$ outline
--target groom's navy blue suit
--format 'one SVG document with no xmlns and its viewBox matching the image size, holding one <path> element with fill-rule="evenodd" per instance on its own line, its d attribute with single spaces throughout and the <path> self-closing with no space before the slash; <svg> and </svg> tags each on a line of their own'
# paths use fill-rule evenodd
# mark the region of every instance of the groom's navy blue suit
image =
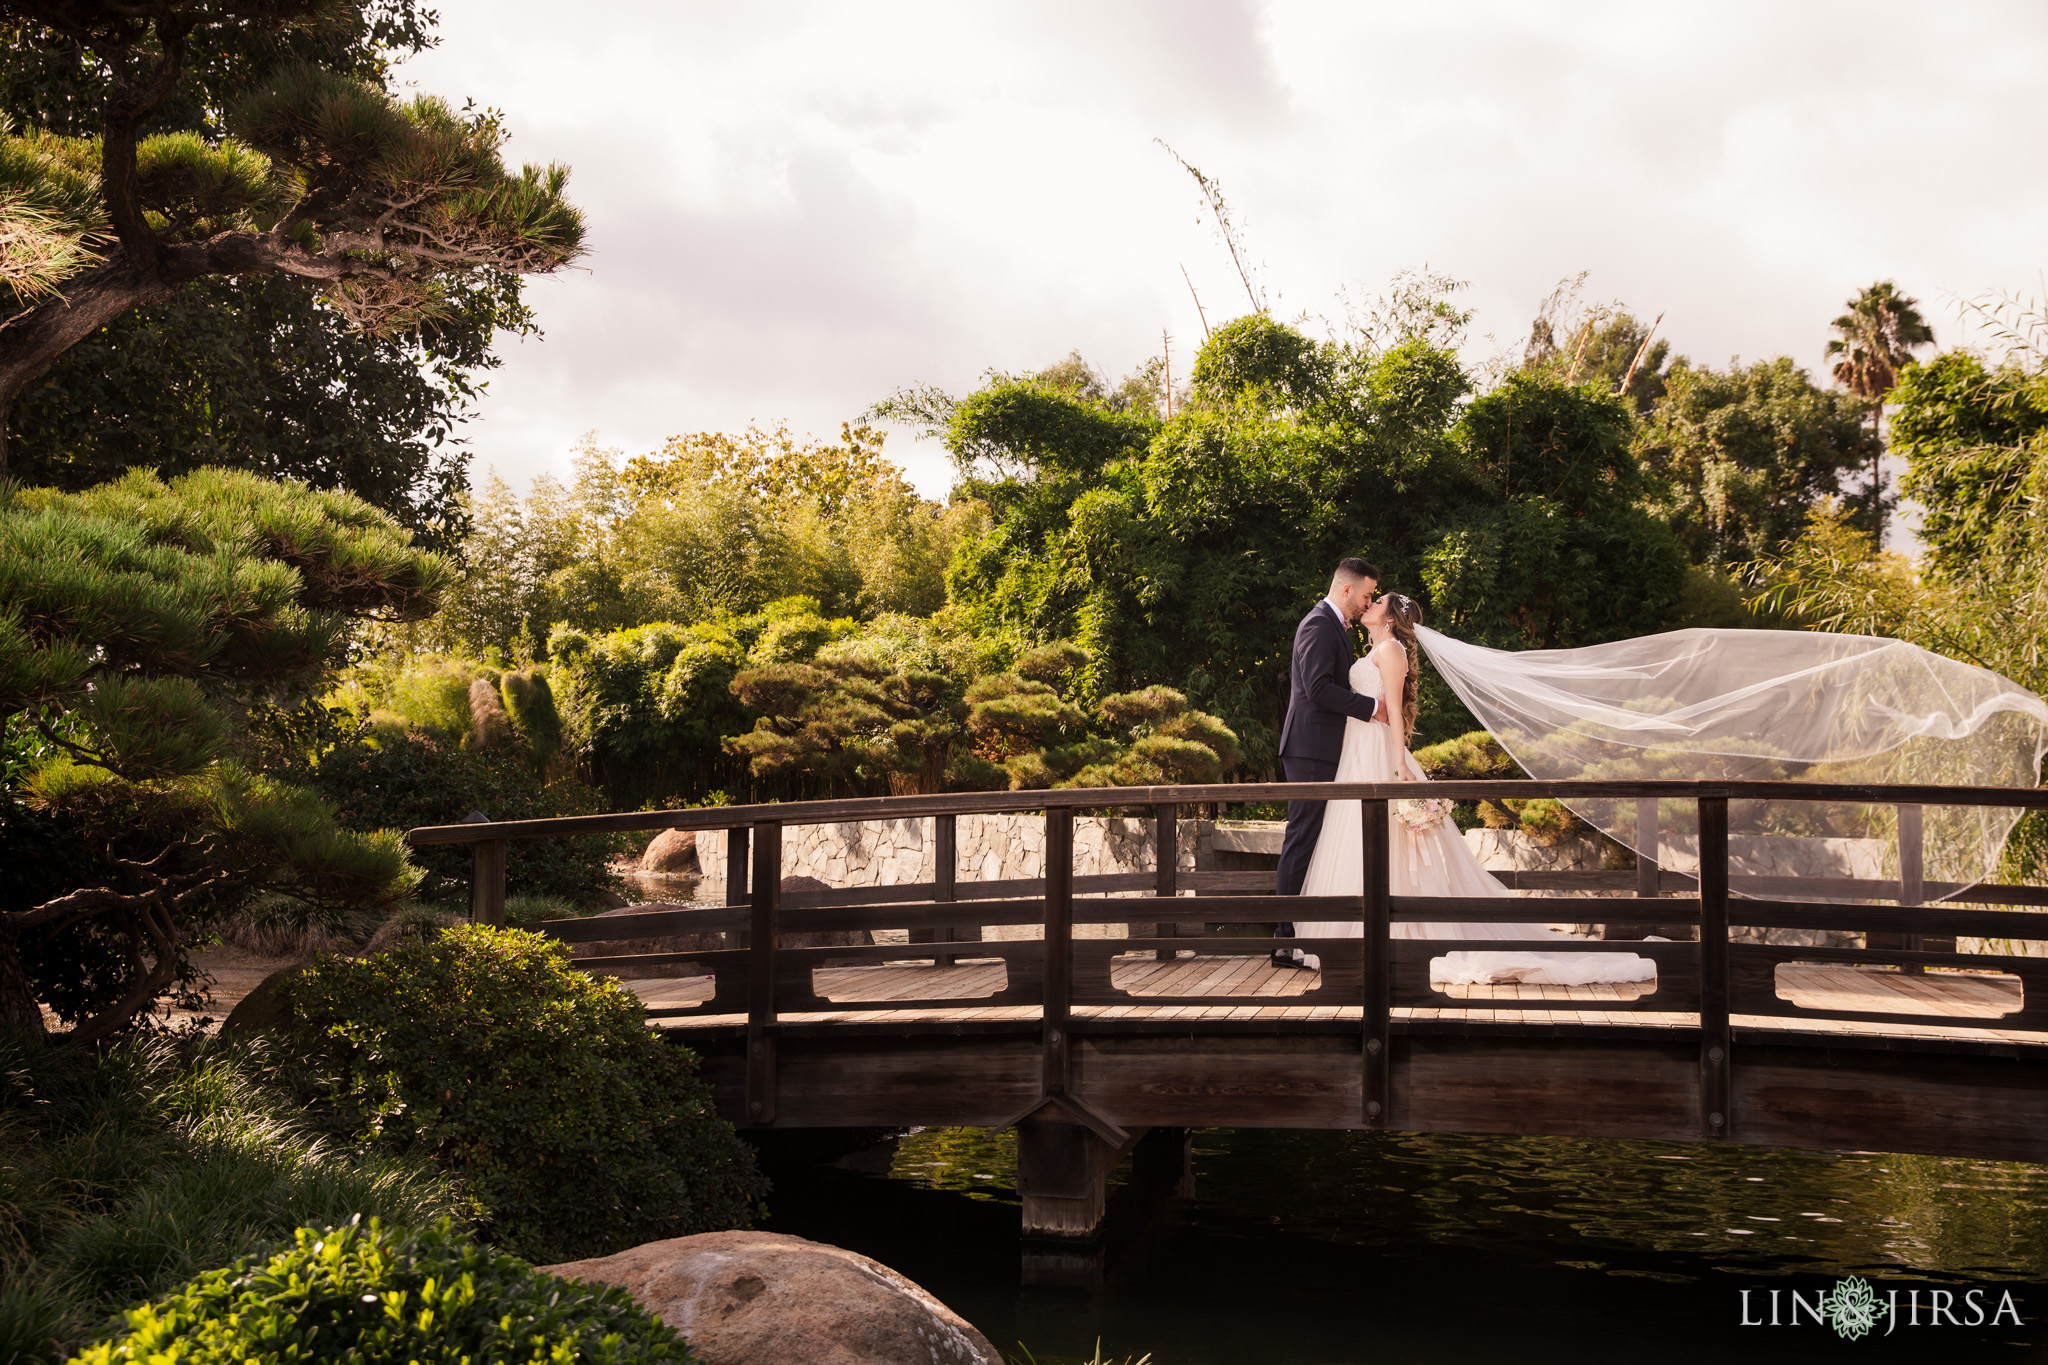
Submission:
<svg viewBox="0 0 2048 1365">
<path fill-rule="evenodd" d="M 1335 780 L 1347 718 L 1371 719 L 1376 709 L 1375 699 L 1351 691 L 1349 673 L 1354 657 L 1347 628 L 1335 608 L 1324 598 L 1300 621 L 1293 644 L 1289 702 L 1281 734 L 1280 753 L 1283 775 L 1288 782 L 1323 782 Z M 1275 885 L 1277 895 L 1299 895 L 1324 821 L 1326 803 L 1321 801 L 1291 801 Z M 1292 937 L 1292 924 L 1280 925 L 1279 936 Z"/>
</svg>

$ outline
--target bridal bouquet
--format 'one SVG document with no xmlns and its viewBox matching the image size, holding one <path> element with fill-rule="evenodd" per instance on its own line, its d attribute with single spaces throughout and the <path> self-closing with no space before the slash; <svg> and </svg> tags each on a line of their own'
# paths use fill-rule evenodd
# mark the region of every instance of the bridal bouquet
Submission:
<svg viewBox="0 0 2048 1365">
<path fill-rule="evenodd" d="M 1443 826 L 1450 820 L 1453 804 L 1450 800 L 1441 798 L 1427 798 L 1395 801 L 1394 806 L 1395 814 L 1415 831 L 1426 831 Z"/>
</svg>

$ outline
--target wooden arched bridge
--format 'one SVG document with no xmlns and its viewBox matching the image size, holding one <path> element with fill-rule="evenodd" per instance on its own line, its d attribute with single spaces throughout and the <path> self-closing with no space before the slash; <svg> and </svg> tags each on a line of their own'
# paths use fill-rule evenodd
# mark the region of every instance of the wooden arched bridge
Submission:
<svg viewBox="0 0 2048 1365">
<path fill-rule="evenodd" d="M 1698 877 L 1639 860 L 1633 871 L 1494 874 L 1524 894 L 1514 899 L 1413 899 L 1388 893 L 1388 802 L 1417 795 L 1412 784 L 1253 785 L 954 794 L 677 810 L 416 829 L 413 843 L 473 845 L 472 913 L 502 923 L 506 840 L 667 829 L 726 831 L 725 908 L 659 908 L 537 926 L 574 945 L 697 934 L 688 951 L 581 957 L 594 973 L 694 962 L 700 975 L 636 983 L 653 1017 L 701 1054 L 723 1113 L 738 1124 L 782 1128 L 1017 1124 L 1026 1232 L 1086 1236 L 1100 1223 L 1107 1171 L 1148 1130 L 1207 1126 L 1357 1128 L 1691 1140 L 2048 1161 L 2048 957 L 1955 950 L 1957 939 L 2048 942 L 2048 888 L 1971 886 L 1964 905 L 1925 903 L 1965 889 L 1924 880 L 1920 836 L 1925 806 L 2048 808 L 2048 790 L 1745 783 L 1434 782 L 1428 794 L 1450 798 L 1603 797 L 1637 801 L 1645 849 L 1655 849 L 1658 803 L 1697 803 Z M 1191 806 L 1304 799 L 1363 799 L 1367 882 L 1361 897 L 1276 898 L 1268 872 L 1186 872 L 1166 856 L 1152 873 L 1077 878 L 1072 868 L 1077 810 L 1144 811 L 1157 825 L 1155 849 L 1175 849 L 1178 813 Z M 1607 937 L 1569 946 L 1654 958 L 1658 977 L 1640 986 L 1431 986 L 1429 960 L 1474 942 L 1390 937 L 1395 922 L 1580 922 L 1605 920 Z M 1864 803 L 1898 807 L 1895 879 L 1744 876 L 1729 866 L 1729 804 L 1755 800 Z M 878 819 L 929 819 L 937 872 L 919 884 L 784 892 L 785 830 Z M 1042 811 L 1046 876 L 1038 880 L 972 881 L 955 873 L 955 823 L 960 816 Z M 1273 969 L 1266 921 L 1360 921 L 1362 938 L 1295 941 L 1322 958 L 1320 973 Z M 1844 947 L 1766 945 L 1740 928 L 1834 930 Z M 866 946 L 789 946 L 784 937 L 867 929 Z M 1486 950 L 1559 950 L 1556 940 L 1485 943 Z"/>
</svg>

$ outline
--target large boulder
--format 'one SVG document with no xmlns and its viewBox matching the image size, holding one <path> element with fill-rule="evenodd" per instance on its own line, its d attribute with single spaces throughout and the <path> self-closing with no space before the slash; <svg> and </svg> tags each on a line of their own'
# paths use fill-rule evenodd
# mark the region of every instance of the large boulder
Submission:
<svg viewBox="0 0 2048 1365">
<path fill-rule="evenodd" d="M 793 1236 L 755 1231 L 730 1231 L 652 1242 L 608 1257 L 540 1267 L 558 1275 L 619 1285 L 683 1336 L 708 1365 L 1000 1365 L 1002 1359 L 981 1333 L 908 1278 L 858 1253 Z"/>
<path fill-rule="evenodd" d="M 303 970 L 303 964 L 296 964 L 273 972 L 265 977 L 229 1011 L 221 1026 L 222 1037 L 266 1032 L 289 1023 L 290 1011 L 283 998 L 283 988 L 289 980 Z"/>
<path fill-rule="evenodd" d="M 642 854 L 640 866 L 643 872 L 672 874 L 693 873 L 700 870 L 696 844 L 696 831 L 669 829 L 657 834 Z"/>
</svg>

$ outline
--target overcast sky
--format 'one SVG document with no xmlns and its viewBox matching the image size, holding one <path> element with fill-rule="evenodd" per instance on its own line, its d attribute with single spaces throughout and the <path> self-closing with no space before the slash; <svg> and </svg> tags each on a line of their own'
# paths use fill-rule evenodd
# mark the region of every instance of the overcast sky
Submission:
<svg viewBox="0 0 2048 1365">
<path fill-rule="evenodd" d="M 401 69 L 420 89 L 505 110 L 514 161 L 565 161 L 590 227 L 587 267 L 529 285 L 546 339 L 509 344 L 469 435 L 478 461 L 516 481 L 564 470 L 580 434 L 639 453 L 673 433 L 777 422 L 824 436 L 897 387 L 927 382 L 965 393 L 984 369 L 1036 369 L 1075 349 L 1112 376 L 1139 365 L 1172 333 L 1179 374 L 1202 334 L 1183 268 L 1215 323 L 1246 311 L 1245 294 L 1185 172 L 1153 142 L 1160 137 L 1222 183 L 1281 317 L 1342 318 L 1340 291 L 1371 297 L 1398 271 L 1426 266 L 1470 283 L 1474 361 L 1518 339 L 1559 278 L 1589 270 L 1588 299 L 1622 301 L 1697 361 L 1788 354 L 1819 373 L 1828 323 L 1857 288 L 1887 277 L 1921 300 L 1942 341 L 1959 334 L 1951 296 L 2040 287 L 2048 141 L 2048 7 L 2038 3 L 1535 3 L 1290 3 L 770 4 L 439 0 L 441 45 Z M 890 447 L 929 496 L 949 485 L 944 456 L 899 434 Z"/>
</svg>

